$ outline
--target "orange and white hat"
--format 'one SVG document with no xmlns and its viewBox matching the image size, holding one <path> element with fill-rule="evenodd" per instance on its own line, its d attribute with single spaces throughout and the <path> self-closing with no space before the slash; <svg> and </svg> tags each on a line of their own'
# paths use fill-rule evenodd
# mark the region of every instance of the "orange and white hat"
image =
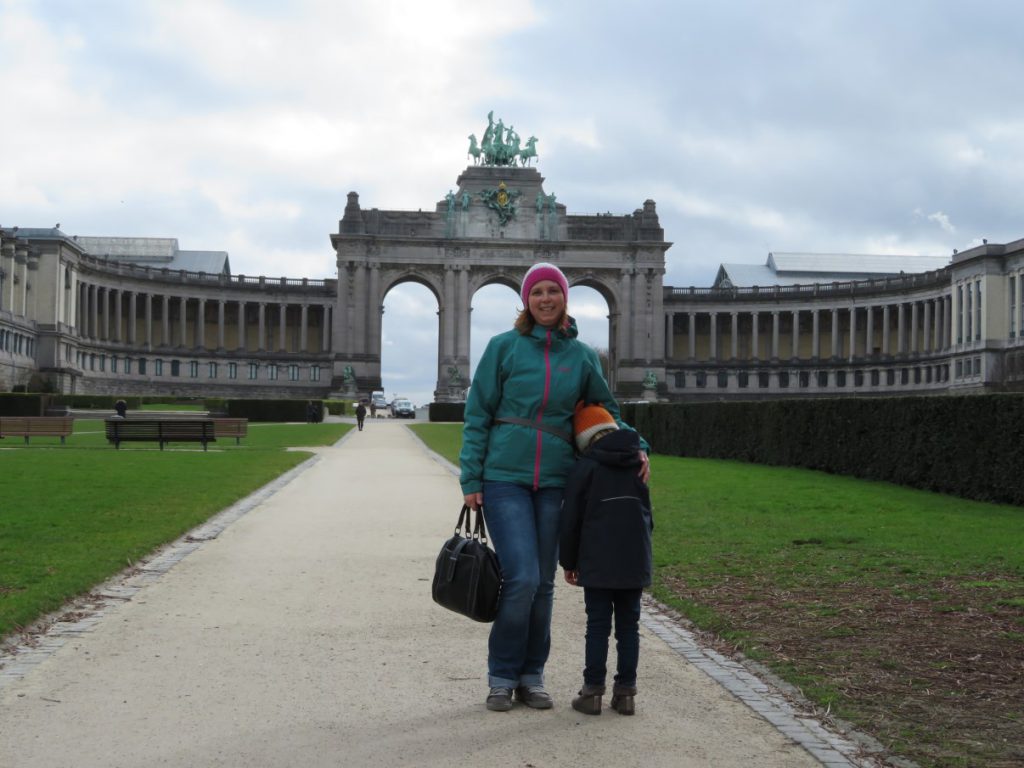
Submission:
<svg viewBox="0 0 1024 768">
<path fill-rule="evenodd" d="M 576 444 L 579 451 L 583 452 L 588 446 L 592 438 L 602 431 L 619 429 L 612 415 L 602 406 L 598 404 L 585 405 L 581 400 L 576 406 L 573 419 L 573 425 Z"/>
</svg>

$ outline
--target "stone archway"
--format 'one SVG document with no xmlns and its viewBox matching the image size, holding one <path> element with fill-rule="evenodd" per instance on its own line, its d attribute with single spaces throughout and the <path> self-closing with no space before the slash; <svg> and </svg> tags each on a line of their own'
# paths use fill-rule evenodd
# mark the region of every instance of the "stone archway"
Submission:
<svg viewBox="0 0 1024 768">
<path fill-rule="evenodd" d="M 662 303 L 665 243 L 652 200 L 630 215 L 573 216 L 543 190 L 543 179 L 534 168 L 471 167 L 461 174 L 453 198 L 439 201 L 431 211 L 362 210 L 357 193 L 351 192 L 337 234 L 330 236 L 337 255 L 338 279 L 333 335 L 335 389 L 348 366 L 354 370 L 359 391 L 370 391 L 381 386 L 381 311 L 385 294 L 399 282 L 414 281 L 426 286 L 437 297 L 439 331 L 436 400 L 460 400 L 469 380 L 470 318 L 472 296 L 483 286 L 497 282 L 517 290 L 527 269 L 540 260 L 556 263 L 573 283 L 595 288 L 608 302 L 610 322 L 609 356 L 613 391 L 620 397 L 640 397 L 644 376 L 652 371 L 660 382 L 664 376 L 664 316 Z M 499 186 L 512 200 L 537 201 L 499 214 L 485 202 Z"/>
</svg>

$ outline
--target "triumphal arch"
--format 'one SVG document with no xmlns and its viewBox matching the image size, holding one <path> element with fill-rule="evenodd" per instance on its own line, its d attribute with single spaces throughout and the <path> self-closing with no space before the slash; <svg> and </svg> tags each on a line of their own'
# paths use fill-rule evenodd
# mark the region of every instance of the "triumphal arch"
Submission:
<svg viewBox="0 0 1024 768">
<path fill-rule="evenodd" d="M 330 235 L 337 259 L 337 300 L 333 317 L 334 387 L 341 392 L 367 392 L 381 387 L 381 317 L 385 294 L 403 281 L 422 284 L 434 294 L 439 308 L 436 402 L 461 400 L 469 382 L 471 309 L 474 293 L 488 284 L 503 284 L 518 292 L 521 278 L 532 264 L 544 260 L 560 266 L 571 284 L 595 288 L 608 303 L 610 327 L 609 351 L 610 385 L 619 397 L 639 397 L 665 374 L 665 328 L 663 300 L 666 243 L 653 199 L 628 214 L 571 215 L 532 163 L 537 156 L 536 136 L 525 141 L 491 114 L 481 140 L 471 135 L 468 155 L 472 160 L 446 195 L 429 210 L 414 212 L 361 207 L 358 192 L 350 192 L 337 234 Z"/>
</svg>

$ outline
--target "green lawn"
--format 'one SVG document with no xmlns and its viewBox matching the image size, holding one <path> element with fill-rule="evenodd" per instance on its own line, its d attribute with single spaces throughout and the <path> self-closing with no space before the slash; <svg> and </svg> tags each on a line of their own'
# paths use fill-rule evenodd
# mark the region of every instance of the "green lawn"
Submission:
<svg viewBox="0 0 1024 768">
<path fill-rule="evenodd" d="M 897 752 L 926 766 L 1006 764 L 1022 755 L 1014 745 L 1024 744 L 1024 589 L 1024 510 L 807 470 L 654 455 L 652 459 L 652 500 L 654 511 L 655 596 L 743 652 L 768 664 L 821 706 L 856 722 Z M 432 424 L 413 427 L 433 449 L 456 464 L 461 440 L 461 425 Z"/>
<path fill-rule="evenodd" d="M 102 420 L 76 420 L 74 433 L 62 447 L 57 438 L 34 438 L 28 447 L 18 440 L 3 440 L 0 452 L 0 592 L 0 637 L 28 623 L 180 535 L 309 457 L 309 452 L 283 450 L 289 446 L 308 447 L 331 444 L 352 428 L 345 424 L 250 424 L 249 435 L 236 447 L 233 439 L 215 443 L 207 453 L 192 444 L 170 444 L 163 452 L 151 443 L 133 443 L 115 451 L 103 438 Z"/>
</svg>

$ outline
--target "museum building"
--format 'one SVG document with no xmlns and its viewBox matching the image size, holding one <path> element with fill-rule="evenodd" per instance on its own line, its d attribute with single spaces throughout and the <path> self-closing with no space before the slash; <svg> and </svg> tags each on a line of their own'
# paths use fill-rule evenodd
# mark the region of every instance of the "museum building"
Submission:
<svg viewBox="0 0 1024 768">
<path fill-rule="evenodd" d="M 56 228 L 0 228 L 0 391 L 45 383 L 63 393 L 156 394 L 233 397 L 314 397 L 366 395 L 380 387 L 381 323 L 384 295 L 398 283 L 413 281 L 428 287 L 438 301 L 437 401 L 461 400 L 469 379 L 469 329 L 473 295 L 483 286 L 497 282 L 516 289 L 528 266 L 540 260 L 561 266 L 572 284 L 593 286 L 608 302 L 610 378 L 615 393 L 623 399 L 686 400 L 998 391 L 1024 388 L 1024 300 L 1024 241 L 982 245 L 945 257 L 772 253 L 764 265 L 722 264 L 711 287 L 663 286 L 668 249 L 653 200 L 626 214 L 570 215 L 534 167 L 473 163 L 459 176 L 455 188 L 427 210 L 414 212 L 361 208 L 357 192 L 350 193 L 331 242 L 337 268 L 336 280 L 234 275 L 226 252 L 183 251 L 172 238 L 75 237 Z"/>
</svg>

